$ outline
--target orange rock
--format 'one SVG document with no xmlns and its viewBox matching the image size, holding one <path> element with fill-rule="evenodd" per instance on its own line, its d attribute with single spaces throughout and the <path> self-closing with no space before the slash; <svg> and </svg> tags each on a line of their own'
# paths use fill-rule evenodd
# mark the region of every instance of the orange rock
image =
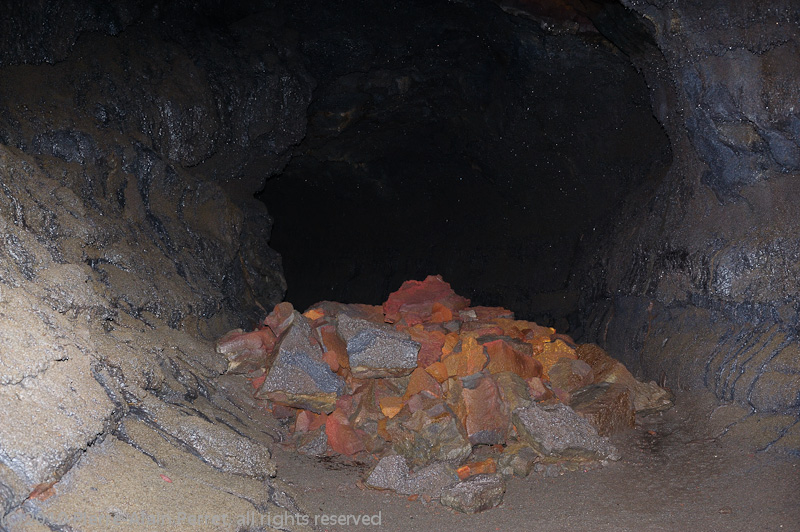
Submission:
<svg viewBox="0 0 800 532">
<path fill-rule="evenodd" d="M 486 366 L 488 359 L 482 345 L 478 344 L 474 338 L 468 338 L 462 342 L 461 351 L 452 353 L 441 360 L 447 368 L 448 376 L 452 377 L 457 376 L 462 377 L 474 374 L 480 371 Z"/>
<path fill-rule="evenodd" d="M 429 373 L 437 382 L 441 383 L 448 379 L 448 373 L 447 368 L 443 362 L 439 361 L 440 362 L 436 362 L 425 368 L 425 371 Z"/>
<path fill-rule="evenodd" d="M 450 321 L 453 319 L 453 313 L 451 309 L 436 301 L 432 306 L 432 310 L 431 315 L 429 321 L 433 323 L 442 323 Z"/>
<path fill-rule="evenodd" d="M 487 473 L 488 474 L 496 473 L 497 470 L 496 461 L 490 457 L 485 460 L 477 462 L 472 462 L 465 464 L 457 469 L 456 472 L 460 480 L 465 480 L 474 475 Z"/>
<path fill-rule="evenodd" d="M 349 368 L 349 358 L 347 353 L 346 344 L 337 333 L 335 327 L 331 325 L 325 325 L 316 329 L 320 337 L 323 349 L 330 352 L 335 353 L 337 365 L 341 368 Z"/>
<path fill-rule="evenodd" d="M 399 397 L 387 396 L 379 399 L 379 403 L 381 411 L 386 418 L 392 418 L 400 412 L 404 405 L 403 398 Z"/>
<path fill-rule="evenodd" d="M 556 332 L 554 328 L 540 326 L 534 322 L 501 318 L 492 321 L 500 327 L 501 327 L 506 335 L 512 338 L 523 340 L 531 339 L 536 336 L 542 336 L 549 337 Z"/>
<path fill-rule="evenodd" d="M 392 437 L 387 430 L 387 425 L 389 418 L 385 417 L 378 421 L 377 426 L 377 434 L 381 437 L 387 441 L 391 441 Z"/>
<path fill-rule="evenodd" d="M 471 444 L 486 444 L 490 445 L 504 443 L 511 425 L 510 414 L 502 399 L 498 386 L 490 375 L 483 373 L 461 379 L 463 387 L 461 392 L 466 411 L 466 417 L 464 421 L 467 434 Z"/>
<path fill-rule="evenodd" d="M 339 371 L 340 367 L 338 360 L 337 354 L 332 351 L 325 351 L 322 355 L 323 361 L 327 363 L 331 370 L 331 371 L 335 372 Z"/>
<path fill-rule="evenodd" d="M 302 315 L 312 321 L 316 320 L 326 315 L 325 314 L 321 309 L 309 309 Z"/>
<path fill-rule="evenodd" d="M 569 404 L 572 392 L 581 388 L 591 383 L 593 379 L 593 372 L 591 366 L 587 363 L 581 360 L 573 359 L 566 357 L 561 357 L 555 364 L 551 366 L 548 372 L 551 388 L 560 401 L 566 404 Z"/>
<path fill-rule="evenodd" d="M 542 363 L 530 356 L 527 356 L 514 349 L 510 343 L 499 339 L 483 344 L 489 357 L 489 362 L 487 366 L 488 371 L 493 374 L 509 371 L 514 373 L 527 380 L 532 377 L 540 377 L 542 374 Z"/>
<path fill-rule="evenodd" d="M 442 397 L 442 390 L 438 381 L 429 373 L 421 367 L 417 367 L 411 374 L 409 382 L 405 393 L 403 397 L 406 400 L 412 396 L 423 391 L 427 391 L 434 397 Z"/>
<path fill-rule="evenodd" d="M 454 312 L 466 308 L 469 304 L 469 300 L 457 295 L 452 289 L 450 285 L 438 276 L 429 276 L 423 281 L 406 281 L 397 291 L 392 293 L 383 305 L 383 310 L 386 322 L 395 323 L 406 317 L 407 324 L 417 319 L 422 322 L 429 321 L 434 311 L 433 307 L 436 302 Z"/>
<path fill-rule="evenodd" d="M 442 357 L 449 355 L 453 351 L 455 347 L 460 341 L 460 337 L 458 333 L 452 333 L 446 334 L 442 348 Z"/>
<path fill-rule="evenodd" d="M 568 346 L 563 340 L 558 339 L 551 342 L 547 342 L 543 344 L 543 348 L 541 353 L 534 355 L 534 358 L 542 363 L 543 371 L 542 376 L 543 380 L 549 380 L 549 370 L 560 358 L 564 357 L 572 359 L 578 359 L 574 349 Z"/>
</svg>

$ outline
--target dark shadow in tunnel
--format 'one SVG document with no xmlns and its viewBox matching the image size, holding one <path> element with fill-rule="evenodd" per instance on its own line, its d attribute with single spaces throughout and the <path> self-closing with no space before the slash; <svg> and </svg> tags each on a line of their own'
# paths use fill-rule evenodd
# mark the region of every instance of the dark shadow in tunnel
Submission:
<svg viewBox="0 0 800 532">
<path fill-rule="evenodd" d="M 286 6 L 286 23 L 295 28 L 317 86 L 309 109 L 308 133 L 283 172 L 269 180 L 260 196 L 275 220 L 271 243 L 282 255 L 288 287 L 287 300 L 302 309 L 322 299 L 379 304 L 405 280 L 440 274 L 475 304 L 505 306 L 523 317 L 564 330 L 575 329 L 580 286 L 575 277 L 582 267 L 583 247 L 608 228 L 624 197 L 647 179 L 657 179 L 671 162 L 670 142 L 652 112 L 647 86 L 626 55 L 589 24 L 554 27 L 532 18 L 514 16 L 488 2 L 471 5 L 417 1 L 390 6 L 352 0 L 334 4 L 320 1 Z"/>
</svg>

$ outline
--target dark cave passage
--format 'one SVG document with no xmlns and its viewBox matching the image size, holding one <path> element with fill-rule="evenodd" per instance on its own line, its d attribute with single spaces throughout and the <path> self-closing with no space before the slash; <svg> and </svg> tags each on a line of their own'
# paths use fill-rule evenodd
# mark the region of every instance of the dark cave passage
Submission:
<svg viewBox="0 0 800 532">
<path fill-rule="evenodd" d="M 625 54 L 589 24 L 560 33 L 544 31 L 540 20 L 511 16 L 489 2 L 478 6 L 423 2 L 388 4 L 349 2 L 306 2 L 286 8 L 287 25 L 296 31 L 311 74 L 317 81 L 309 111 L 308 133 L 283 171 L 269 179 L 261 196 L 275 220 L 271 244 L 282 256 L 288 286 L 287 299 L 300 309 L 322 300 L 379 304 L 405 280 L 440 274 L 475 304 L 506 306 L 522 317 L 567 330 L 578 328 L 578 306 L 587 250 L 610 225 L 625 197 L 648 180 L 660 180 L 672 159 L 668 138 L 653 114 L 646 82 Z"/>
</svg>

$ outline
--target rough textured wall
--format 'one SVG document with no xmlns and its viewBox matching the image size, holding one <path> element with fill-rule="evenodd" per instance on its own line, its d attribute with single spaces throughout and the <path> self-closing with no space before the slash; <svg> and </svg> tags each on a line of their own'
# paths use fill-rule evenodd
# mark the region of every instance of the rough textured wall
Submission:
<svg viewBox="0 0 800 532">
<path fill-rule="evenodd" d="M 111 455 L 128 457 L 106 467 L 143 471 L 155 463 L 163 469 L 179 460 L 201 460 L 183 470 L 212 492 L 211 506 L 225 499 L 229 505 L 277 504 L 277 492 L 198 473 L 203 464 L 261 481 L 275 472 L 269 458 L 269 422 L 247 422 L 258 410 L 219 399 L 224 362 L 214 353 L 211 341 L 225 330 L 259 316 L 282 298 L 285 288 L 279 257 L 267 247 L 272 222 L 263 205 L 251 199 L 266 177 L 286 163 L 291 146 L 303 137 L 312 83 L 268 14 L 225 11 L 230 20 L 212 17 L 214 4 L 170 14 L 135 3 L 113 9 L 72 2 L 63 6 L 23 5 L 13 18 L 4 18 L 3 68 L 0 72 L 0 431 L 0 517 L 22 504 L 31 492 L 69 473 L 72 479 L 57 488 L 77 490 L 82 478 L 111 473 L 93 468 Z M 40 516 L 49 527 L 71 525 L 58 520 L 59 509 L 29 498 L 24 511 Z M 138 504 L 167 504 L 144 496 Z M 68 491 L 58 504 L 81 497 Z M 145 489 L 130 479 L 130 494 Z M 97 494 L 101 506 L 112 491 Z M 182 448 L 193 455 L 178 459 Z"/>
<path fill-rule="evenodd" d="M 800 244 L 796 214 L 800 208 L 800 166 L 800 64 L 797 60 L 800 43 L 800 13 L 795 2 L 660 2 L 633 0 L 625 2 L 637 14 L 656 46 L 627 47 L 629 55 L 649 80 L 654 109 L 670 135 L 676 162 L 660 183 L 637 190 L 605 240 L 586 279 L 584 295 L 587 309 L 592 307 L 586 336 L 603 342 L 630 367 L 651 378 L 666 377 L 672 386 L 711 388 L 720 399 L 740 405 L 730 411 L 731 431 L 751 432 L 758 446 L 800 450 L 800 349 L 798 335 Z"/>
</svg>

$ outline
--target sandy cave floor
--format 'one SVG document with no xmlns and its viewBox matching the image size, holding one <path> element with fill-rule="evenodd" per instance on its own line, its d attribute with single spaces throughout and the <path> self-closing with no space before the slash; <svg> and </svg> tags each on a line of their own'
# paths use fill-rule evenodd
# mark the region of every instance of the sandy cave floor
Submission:
<svg viewBox="0 0 800 532">
<path fill-rule="evenodd" d="M 714 400 L 707 395 L 685 393 L 678 396 L 675 407 L 668 412 L 642 418 L 636 429 L 613 438 L 624 458 L 601 469 L 547 478 L 535 473 L 524 479 L 515 478 L 508 482 L 504 502 L 500 507 L 475 515 L 465 515 L 441 506 L 437 501 L 414 500 L 392 493 L 358 488 L 370 466 L 341 459 L 315 459 L 276 448 L 274 454 L 278 467 L 278 476 L 293 485 L 312 518 L 321 522 L 323 516 L 360 515 L 380 516 L 380 525 L 319 526 L 324 531 L 366 530 L 397 531 L 456 531 L 473 532 L 496 531 L 743 531 L 800 530 L 800 459 L 772 452 L 753 453 L 743 450 L 747 443 L 730 438 L 716 439 L 709 436 Z"/>
</svg>

